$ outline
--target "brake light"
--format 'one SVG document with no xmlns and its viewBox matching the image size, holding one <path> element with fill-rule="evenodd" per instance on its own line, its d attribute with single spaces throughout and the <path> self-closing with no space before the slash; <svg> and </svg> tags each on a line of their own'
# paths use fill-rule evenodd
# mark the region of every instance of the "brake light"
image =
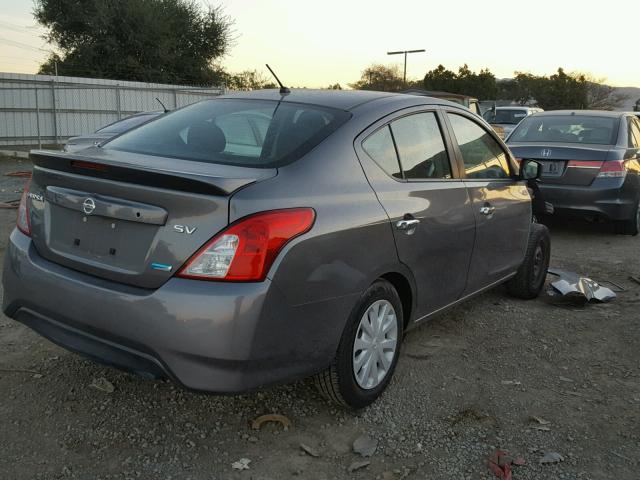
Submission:
<svg viewBox="0 0 640 480">
<path fill-rule="evenodd" d="M 625 177 L 627 172 L 626 165 L 624 160 L 617 160 L 613 161 L 604 161 L 597 176 L 600 178 L 621 178 Z"/>
<path fill-rule="evenodd" d="M 310 208 L 294 208 L 257 213 L 239 220 L 217 235 L 196 253 L 177 274 L 179 277 L 208 280 L 227 281 L 263 281 L 274 260 L 283 247 L 294 238 L 310 230 L 315 220 L 315 211 Z"/>
<path fill-rule="evenodd" d="M 28 203 L 27 205 L 30 181 L 25 184 L 18 209 L 16 225 L 19 230 L 27 236 L 31 236 L 31 231 L 29 214 Z"/>
</svg>

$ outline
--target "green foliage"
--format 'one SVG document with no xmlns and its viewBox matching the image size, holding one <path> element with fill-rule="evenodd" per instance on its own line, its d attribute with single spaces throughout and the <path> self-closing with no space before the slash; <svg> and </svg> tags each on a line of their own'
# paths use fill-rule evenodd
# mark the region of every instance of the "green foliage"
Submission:
<svg viewBox="0 0 640 480">
<path fill-rule="evenodd" d="M 405 88 L 402 75 L 397 66 L 387 66 L 379 64 L 373 64 L 367 68 L 362 72 L 360 80 L 349 85 L 352 89 L 364 90 L 387 91 L 399 91 Z"/>
<path fill-rule="evenodd" d="M 227 87 L 233 90 L 240 90 L 245 91 L 261 89 L 277 88 L 277 85 L 273 82 L 268 80 L 266 76 L 256 70 L 248 70 L 234 74 L 223 73 L 223 81 Z"/>
<path fill-rule="evenodd" d="M 60 53 L 59 57 L 53 55 L 40 67 L 40 73 L 54 74 L 56 61 L 59 75 L 69 75 L 168 83 L 181 83 L 197 85 L 210 85 L 218 83 L 222 72 L 214 67 L 212 62 L 226 53 L 230 45 L 232 21 L 217 7 L 203 11 L 196 0 L 35 0 L 34 14 L 37 21 L 49 30 L 45 38 L 56 46 Z"/>
<path fill-rule="evenodd" d="M 480 100 L 495 99 L 497 92 L 497 88 L 495 76 L 487 69 L 483 69 L 478 73 L 471 71 L 466 64 L 459 68 L 458 73 L 446 69 L 443 65 L 439 65 L 436 69 L 429 71 L 424 78 L 423 83 L 425 90 L 441 91 L 462 94 L 478 98 Z"/>
<path fill-rule="evenodd" d="M 566 109 L 602 108 L 595 103 L 589 104 L 589 83 L 583 74 L 566 74 L 563 69 L 559 68 L 556 74 L 549 76 L 536 76 L 529 73 L 516 72 L 515 79 L 500 81 L 498 85 L 499 98 L 515 101 L 520 104 L 528 104 L 535 101 L 539 106 L 547 110 Z"/>
</svg>

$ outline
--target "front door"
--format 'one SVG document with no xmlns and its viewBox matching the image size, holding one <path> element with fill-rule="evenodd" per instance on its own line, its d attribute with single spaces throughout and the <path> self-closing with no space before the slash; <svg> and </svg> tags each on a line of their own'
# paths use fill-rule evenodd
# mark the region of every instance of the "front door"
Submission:
<svg viewBox="0 0 640 480">
<path fill-rule="evenodd" d="M 414 276 L 417 291 L 415 319 L 419 319 L 457 300 L 464 290 L 474 239 L 475 220 L 465 185 L 458 175 L 457 168 L 452 162 L 442 133 L 441 122 L 435 111 L 418 111 L 397 118 L 383 125 L 379 125 L 356 146 L 367 176 L 390 220 L 400 261 L 409 267 Z"/>
<path fill-rule="evenodd" d="M 476 239 L 465 294 L 469 294 L 503 279 L 518 269 L 524 257 L 532 217 L 530 196 L 525 183 L 516 179 L 508 160 L 508 153 L 486 128 L 470 115 L 456 112 L 447 112 L 447 117 L 458 156 L 462 161 L 464 180 L 471 200 L 476 221 Z"/>
</svg>

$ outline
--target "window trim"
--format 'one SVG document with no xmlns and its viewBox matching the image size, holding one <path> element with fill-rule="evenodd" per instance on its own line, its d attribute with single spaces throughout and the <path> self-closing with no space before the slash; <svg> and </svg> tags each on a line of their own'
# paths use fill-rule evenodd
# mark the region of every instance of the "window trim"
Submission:
<svg viewBox="0 0 640 480">
<path fill-rule="evenodd" d="M 627 131 L 628 129 L 627 136 L 627 142 L 628 148 L 635 149 L 640 149 L 640 138 L 636 138 L 636 136 L 634 133 L 633 124 L 640 134 L 640 122 L 635 118 L 631 116 L 628 116 Z M 634 140 L 635 138 L 636 146 L 633 146 L 631 141 L 632 137 Z"/>
<path fill-rule="evenodd" d="M 460 173 L 460 178 L 466 182 L 499 182 L 503 183 L 517 181 L 518 179 L 518 169 L 512 154 L 508 148 L 506 148 L 502 140 L 498 137 L 496 132 L 492 128 L 488 128 L 477 121 L 476 116 L 471 115 L 464 111 L 445 107 L 442 111 L 442 115 L 445 119 L 451 143 L 456 154 L 457 162 Z M 486 179 L 480 178 L 470 178 L 466 176 L 463 157 L 456 138 L 455 133 L 448 117 L 451 114 L 461 116 L 474 123 L 480 128 L 490 135 L 505 155 L 509 168 L 509 177 L 505 178 Z"/>
<path fill-rule="evenodd" d="M 357 145 L 356 152 L 357 154 L 359 149 L 365 155 L 388 177 L 397 182 L 402 183 L 421 183 L 444 182 L 459 182 L 463 180 L 459 166 L 448 134 L 447 127 L 440 114 L 441 106 L 433 104 L 431 105 L 420 105 L 409 107 L 398 112 L 394 112 L 384 117 L 362 132 L 357 136 L 354 145 Z M 408 116 L 415 115 L 422 113 L 433 113 L 439 128 L 450 166 L 452 178 L 441 178 L 407 179 L 404 175 L 404 171 L 391 125 L 395 121 Z M 398 178 L 391 175 L 376 162 L 373 158 L 368 155 L 363 147 L 363 143 L 371 136 L 380 130 L 385 127 L 389 129 L 393 143 L 399 168 L 403 176 L 402 178 Z"/>
</svg>

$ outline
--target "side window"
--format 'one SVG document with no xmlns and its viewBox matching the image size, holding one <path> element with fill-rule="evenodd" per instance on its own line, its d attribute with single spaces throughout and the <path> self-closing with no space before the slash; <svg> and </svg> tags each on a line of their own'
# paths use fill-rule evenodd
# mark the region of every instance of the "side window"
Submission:
<svg viewBox="0 0 640 480">
<path fill-rule="evenodd" d="M 629 118 L 629 146 L 632 148 L 640 148 L 640 125 L 638 121 L 632 118 Z"/>
<path fill-rule="evenodd" d="M 402 179 L 402 175 L 398 161 L 389 126 L 385 126 L 366 138 L 363 142 L 362 147 L 367 154 L 388 174 L 394 177 Z"/>
<path fill-rule="evenodd" d="M 448 117 L 450 121 L 463 158 L 466 177 L 472 179 L 504 179 L 510 177 L 508 161 L 505 152 L 492 136 L 476 123 L 460 115 L 448 113 Z"/>
<path fill-rule="evenodd" d="M 437 119 L 434 112 L 426 112 L 406 116 L 392 122 L 391 129 L 397 148 L 404 176 L 407 180 L 418 179 L 452 179 L 451 167 Z"/>
</svg>

